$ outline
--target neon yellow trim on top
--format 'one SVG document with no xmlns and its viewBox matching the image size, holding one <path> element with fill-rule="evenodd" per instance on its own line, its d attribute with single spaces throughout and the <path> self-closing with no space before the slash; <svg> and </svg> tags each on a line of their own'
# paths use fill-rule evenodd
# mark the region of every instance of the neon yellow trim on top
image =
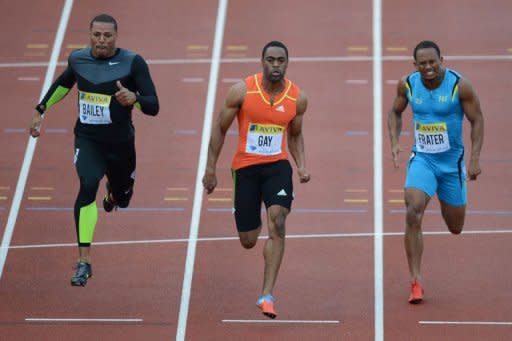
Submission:
<svg viewBox="0 0 512 341">
<path fill-rule="evenodd" d="M 141 106 L 141 105 L 138 101 L 134 103 L 134 106 L 141 111 L 142 111 Z"/>
<path fill-rule="evenodd" d="M 291 89 L 292 83 L 291 81 L 287 80 L 288 84 L 288 85 L 282 97 L 273 103 L 274 106 L 280 104 L 285 98 L 289 98 L 288 95 L 289 90 Z M 270 105 L 270 103 L 265 97 L 261 88 L 260 87 L 258 80 L 257 74 L 254 75 L 255 79 L 255 83 L 257 87 L 259 95 L 266 104 Z"/>
<path fill-rule="evenodd" d="M 47 110 L 54 105 L 60 101 L 69 93 L 70 89 L 59 85 L 53 93 L 45 105 L 46 110 Z"/>
<path fill-rule="evenodd" d="M 451 97 L 452 103 L 454 100 L 456 95 L 457 95 L 459 87 L 459 84 L 457 84 L 454 88 L 452 95 L 452 99 Z"/>
<path fill-rule="evenodd" d="M 86 206 L 80 208 L 79 217 L 79 225 L 78 232 L 79 238 L 79 243 L 91 243 L 93 239 L 94 232 L 98 217 L 98 213 L 96 203 L 94 200 L 92 203 Z"/>
<path fill-rule="evenodd" d="M 406 82 L 404 83 L 407 89 L 409 96 L 409 98 L 412 98 L 412 92 L 410 87 L 409 86 L 408 82 Z"/>
</svg>

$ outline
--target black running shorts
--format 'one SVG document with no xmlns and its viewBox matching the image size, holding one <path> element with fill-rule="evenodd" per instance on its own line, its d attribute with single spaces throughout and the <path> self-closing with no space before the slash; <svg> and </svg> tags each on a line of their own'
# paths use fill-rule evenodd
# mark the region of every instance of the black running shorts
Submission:
<svg viewBox="0 0 512 341">
<path fill-rule="evenodd" d="M 232 172 L 234 184 L 234 215 L 238 232 L 247 232 L 258 228 L 261 224 L 261 203 L 263 202 L 267 208 L 273 205 L 278 205 L 286 208 L 290 211 L 293 198 L 292 168 L 288 160 L 281 160 L 275 162 L 255 165 L 242 168 Z"/>
</svg>

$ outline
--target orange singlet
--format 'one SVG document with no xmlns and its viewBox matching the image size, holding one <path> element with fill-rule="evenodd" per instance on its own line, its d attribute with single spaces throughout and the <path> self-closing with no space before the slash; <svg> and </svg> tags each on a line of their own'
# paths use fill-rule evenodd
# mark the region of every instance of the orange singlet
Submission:
<svg viewBox="0 0 512 341">
<path fill-rule="evenodd" d="M 270 96 L 263 90 L 262 81 L 262 73 L 258 73 L 245 79 L 247 91 L 241 108 L 237 115 L 239 130 L 239 143 L 232 164 L 232 169 L 235 170 L 252 165 L 272 162 L 287 159 L 286 138 L 288 125 L 296 115 L 296 99 L 300 91 L 299 87 L 285 78 L 285 86 L 283 91 L 275 97 L 273 105 L 270 104 Z"/>
</svg>

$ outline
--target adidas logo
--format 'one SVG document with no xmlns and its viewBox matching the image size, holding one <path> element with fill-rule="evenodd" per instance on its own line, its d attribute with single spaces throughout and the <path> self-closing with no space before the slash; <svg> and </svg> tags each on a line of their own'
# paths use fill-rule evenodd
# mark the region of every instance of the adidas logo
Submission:
<svg viewBox="0 0 512 341">
<path fill-rule="evenodd" d="M 277 196 L 287 196 L 287 194 L 285 190 L 283 189 L 277 193 Z"/>
<path fill-rule="evenodd" d="M 281 105 L 277 107 L 276 110 L 277 111 L 281 112 L 285 112 L 285 109 L 283 105 Z"/>
</svg>

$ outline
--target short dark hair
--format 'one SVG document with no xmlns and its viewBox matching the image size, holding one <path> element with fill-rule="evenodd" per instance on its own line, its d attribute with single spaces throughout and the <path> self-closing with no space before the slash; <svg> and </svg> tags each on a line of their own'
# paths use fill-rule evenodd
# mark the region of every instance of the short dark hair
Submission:
<svg viewBox="0 0 512 341">
<path fill-rule="evenodd" d="M 437 52 L 438 56 L 441 57 L 441 54 L 440 49 L 437 44 L 432 41 L 426 40 L 424 41 L 422 41 L 417 45 L 416 46 L 413 53 L 414 60 L 416 60 L 417 51 L 420 49 L 430 48 L 434 48 Z"/>
<path fill-rule="evenodd" d="M 270 41 L 263 47 L 262 52 L 262 59 L 263 59 L 268 48 L 273 47 L 279 47 L 284 49 L 285 51 L 286 58 L 288 59 L 288 50 L 287 48 L 282 42 L 278 41 Z"/>
<path fill-rule="evenodd" d="M 107 14 L 101 14 L 96 16 L 91 20 L 90 24 L 90 28 L 91 30 L 94 22 L 110 23 L 114 25 L 114 29 L 117 33 L 117 23 L 115 19 L 111 16 Z"/>
</svg>

